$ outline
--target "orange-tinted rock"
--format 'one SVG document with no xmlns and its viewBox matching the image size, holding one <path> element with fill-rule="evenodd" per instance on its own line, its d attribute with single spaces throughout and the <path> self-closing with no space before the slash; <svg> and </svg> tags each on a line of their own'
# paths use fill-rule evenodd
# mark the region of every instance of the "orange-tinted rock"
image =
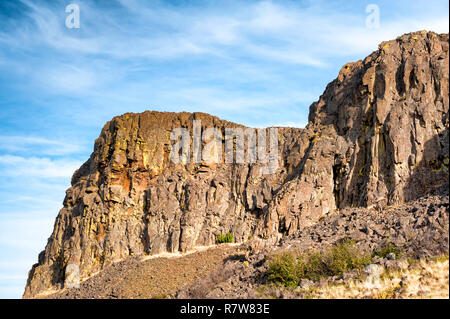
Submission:
<svg viewBox="0 0 450 319">
<path fill-rule="evenodd" d="M 414 199 L 448 183 L 449 147 L 448 34 L 417 32 L 381 44 L 379 49 L 362 61 L 346 64 L 318 101 L 311 105 L 307 129 L 278 128 L 278 168 L 274 174 L 260 175 L 261 163 L 225 164 L 224 155 L 218 164 L 202 162 L 175 163 L 170 160 L 171 132 L 173 128 L 186 128 L 193 137 L 193 120 L 201 120 L 202 130 L 214 127 L 221 129 L 243 127 L 203 113 L 186 113 L 146 112 L 138 114 L 128 113 L 115 118 L 106 124 L 97 140 L 91 158 L 75 172 L 48 244 L 29 274 L 24 297 L 33 297 L 46 290 L 64 287 L 65 268 L 71 264 L 79 266 L 81 278 L 87 277 L 114 262 L 129 256 L 189 250 L 195 246 L 215 244 L 217 234 L 233 233 L 236 242 L 258 237 L 272 244 L 284 235 L 290 235 L 315 222 L 322 216 L 336 209 L 351 206 L 390 205 Z"/>
</svg>

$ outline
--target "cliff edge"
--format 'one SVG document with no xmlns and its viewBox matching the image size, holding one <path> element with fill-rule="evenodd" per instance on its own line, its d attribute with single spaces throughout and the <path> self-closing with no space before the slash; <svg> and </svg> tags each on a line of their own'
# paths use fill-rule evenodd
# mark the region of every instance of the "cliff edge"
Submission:
<svg viewBox="0 0 450 319">
<path fill-rule="evenodd" d="M 278 128 L 270 130 L 255 130 L 202 113 L 173 113 L 148 111 L 138 114 L 128 113 L 114 118 L 104 126 L 90 157 L 74 174 L 48 243 L 29 273 L 24 298 L 31 298 L 63 288 L 69 276 L 69 265 L 77 267 L 81 278 L 87 278 L 115 262 L 130 256 L 140 256 L 166 252 L 185 252 L 195 247 L 215 244 L 219 234 L 231 233 L 238 244 L 254 237 L 269 245 L 312 225 L 329 212 L 350 207 L 384 207 L 411 201 L 428 194 L 437 193 L 448 185 L 449 145 L 449 49 L 448 35 L 422 31 L 403 35 L 394 40 L 381 43 L 378 50 L 362 60 L 344 65 L 337 78 L 328 85 L 319 100 L 311 105 L 307 128 Z M 217 153 L 219 160 L 215 162 L 205 161 L 200 150 L 209 141 L 196 138 L 196 133 L 206 133 L 209 128 L 216 128 L 220 135 L 212 135 L 223 147 Z M 239 145 L 237 138 L 228 145 L 226 131 L 230 130 L 248 132 L 243 160 L 227 161 L 226 144 L 236 151 Z M 268 154 L 269 162 L 253 161 L 252 138 L 276 146 L 276 152 Z M 174 162 L 171 152 L 175 142 L 174 129 L 187 138 L 177 142 L 190 144 L 189 151 Z"/>
</svg>

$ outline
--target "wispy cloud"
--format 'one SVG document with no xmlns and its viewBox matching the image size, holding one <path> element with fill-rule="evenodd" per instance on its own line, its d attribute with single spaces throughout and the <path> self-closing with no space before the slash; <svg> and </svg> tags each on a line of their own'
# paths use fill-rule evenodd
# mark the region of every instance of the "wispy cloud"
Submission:
<svg viewBox="0 0 450 319">
<path fill-rule="evenodd" d="M 50 234 L 56 213 L 49 214 L 47 211 L 44 216 L 42 212 L 34 212 L 34 214 L 26 213 L 28 214 L 20 214 L 16 213 L 12 216 L 3 217 L 2 223 L 0 225 L 0 246 L 21 249 L 31 249 L 37 254 L 44 248 L 46 239 L 45 237 L 38 241 L 34 240 L 37 238 L 42 236 L 42 233 L 47 233 L 47 238 Z"/>
<path fill-rule="evenodd" d="M 363 57 L 377 48 L 379 42 L 418 29 L 428 29 L 448 33 L 448 16 L 438 8 L 445 2 L 435 1 L 437 10 L 430 6 L 414 14 L 408 2 L 379 3 L 381 14 L 381 29 L 368 29 L 365 25 L 365 5 L 361 3 L 343 6 L 339 2 L 307 1 L 231 1 L 213 5 L 207 1 L 191 2 L 176 6 L 164 1 L 151 2 L 141 1 L 112 1 L 108 7 L 93 1 L 80 1 L 81 28 L 76 30 L 64 27 L 65 15 L 63 1 L 39 3 L 27 0 L 20 0 L 25 8 L 23 21 L 0 31 L 0 55 L 4 61 L 0 68 L 16 74 L 25 87 L 35 87 L 39 94 L 81 99 L 87 104 L 82 112 L 73 112 L 74 119 L 82 116 L 88 106 L 95 106 L 88 112 L 100 115 L 123 112 L 152 105 L 171 109 L 181 107 L 189 111 L 204 109 L 207 99 L 210 110 L 238 110 L 242 117 L 259 103 L 262 108 L 271 100 L 273 108 L 299 92 L 312 91 L 306 79 L 316 77 L 321 73 L 321 87 L 331 80 L 340 66 L 334 63 Z M 285 107 L 300 107 L 307 113 L 309 104 L 318 98 L 319 88 L 299 105 L 293 99 Z M 257 97 L 242 92 L 258 86 Z M 197 92 L 206 99 L 201 102 L 188 92 Z M 171 98 L 179 95 L 186 94 L 186 98 Z M 18 52 L 18 57 L 5 52 Z M 399 12 L 394 18 L 389 12 Z M 294 115 L 287 112 L 286 119 Z M 290 82 L 298 80 L 295 87 Z"/>
<path fill-rule="evenodd" d="M 0 135 L 0 152 L 17 153 L 22 153 L 46 155 L 57 156 L 78 153 L 85 149 L 81 145 L 72 143 L 65 141 L 54 140 L 41 137 L 31 136 L 4 136 Z"/>
<path fill-rule="evenodd" d="M 26 213 L 0 214 L 0 252 L 0 298 L 21 298 L 30 268 L 37 260 L 37 255 L 43 248 L 52 229 L 55 213 L 50 214 L 48 211 L 35 211 L 31 210 Z"/>
<path fill-rule="evenodd" d="M 423 12 L 421 19 L 415 19 L 405 14 L 394 20 L 383 19 L 383 5 L 380 4 L 382 24 L 380 29 L 368 29 L 364 22 L 365 17 L 364 6 L 359 6 L 360 12 L 335 11 L 337 7 L 322 1 L 296 5 L 292 2 L 261 1 L 257 2 L 234 2 L 235 6 L 219 4 L 214 8 L 210 6 L 203 7 L 194 5 L 185 7 L 171 6 L 164 2 L 118 1 L 126 10 L 117 10 L 117 6 L 99 7 L 89 0 L 81 3 L 83 27 L 77 32 L 66 29 L 63 23 L 65 16 L 62 4 L 43 6 L 31 1 L 21 0 L 29 9 L 26 14 L 29 18 L 28 22 L 12 34 L 1 33 L 0 40 L 12 46 L 30 49 L 34 46 L 43 44 L 53 49 L 75 54 L 105 55 L 116 59 L 167 59 L 183 57 L 191 55 L 214 55 L 230 58 L 237 56 L 259 57 L 269 60 L 283 61 L 287 63 L 321 66 L 326 58 L 338 53 L 344 49 L 347 56 L 376 49 L 376 41 L 384 40 L 420 28 L 426 28 L 441 32 L 448 31 L 448 16 L 435 17 L 435 12 Z"/>
<path fill-rule="evenodd" d="M 448 33 L 448 2 L 444 0 L 398 1 L 374 1 L 380 8 L 380 29 L 368 29 L 365 25 L 367 2 L 331 0 L 216 1 L 208 0 L 178 1 L 111 0 L 106 2 L 90 0 L 72 1 L 80 5 L 81 29 L 67 29 L 65 25 L 67 1 L 2 0 L 0 6 L 0 158 L 0 296 L 21 296 L 27 272 L 50 233 L 53 219 L 60 207 L 74 170 L 87 158 L 103 124 L 114 116 L 130 111 L 139 112 L 148 109 L 167 111 L 204 111 L 225 119 L 255 127 L 274 126 L 304 126 L 307 121 L 309 105 L 319 97 L 327 83 L 335 77 L 342 64 L 366 57 L 382 41 L 394 38 L 404 33 L 424 29 Z"/>
<path fill-rule="evenodd" d="M 19 156 L 9 155 L 2 155 L 0 158 L 0 176 L 22 176 L 31 177 L 36 176 L 42 178 L 69 178 L 73 173 L 82 163 L 78 161 L 73 161 L 65 159 L 59 160 L 52 160 L 48 158 L 41 158 L 33 157 L 27 158 Z"/>
</svg>

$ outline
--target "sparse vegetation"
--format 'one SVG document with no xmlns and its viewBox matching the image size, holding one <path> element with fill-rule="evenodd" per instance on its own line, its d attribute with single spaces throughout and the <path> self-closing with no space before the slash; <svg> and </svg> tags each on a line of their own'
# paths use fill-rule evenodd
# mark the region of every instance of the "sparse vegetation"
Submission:
<svg viewBox="0 0 450 319">
<path fill-rule="evenodd" d="M 434 262 L 444 262 L 449 260 L 449 254 L 448 252 L 445 254 L 443 254 L 436 257 L 430 259 Z"/>
<path fill-rule="evenodd" d="M 329 276 L 340 275 L 352 269 L 361 269 L 371 263 L 371 255 L 360 251 L 352 240 L 346 240 L 337 244 L 322 252 L 317 251 L 312 253 L 302 254 L 298 252 L 288 251 L 274 255 L 270 258 L 268 268 L 269 281 L 289 286 L 297 286 L 302 278 L 317 281 L 321 278 Z"/>
<path fill-rule="evenodd" d="M 234 242 L 234 238 L 232 233 L 228 232 L 230 233 L 224 234 L 218 234 L 217 237 L 217 243 L 221 244 L 222 243 L 232 243 Z"/>
<path fill-rule="evenodd" d="M 373 252 L 372 256 L 378 256 L 382 258 L 386 258 L 390 253 L 394 253 L 397 257 L 401 255 L 402 251 L 402 249 L 391 242 L 389 242 L 384 244 L 379 248 L 379 249 Z"/>
<path fill-rule="evenodd" d="M 449 289 L 448 254 L 444 254 L 428 259 L 424 259 L 416 260 L 414 266 L 407 269 L 389 270 L 388 268 L 376 281 L 368 280 L 368 277 L 353 277 L 343 281 L 329 281 L 324 284 L 314 284 L 310 286 L 300 287 L 296 289 L 292 287 L 282 287 L 278 284 L 271 282 L 260 285 L 257 289 L 258 296 L 262 298 L 293 298 L 314 299 L 318 298 L 323 299 L 342 299 L 365 298 L 383 299 L 412 298 L 444 298 L 448 299 Z M 294 254 L 291 250 L 288 254 Z"/>
<path fill-rule="evenodd" d="M 272 256 L 269 262 L 268 272 L 269 276 L 269 280 L 273 282 L 280 283 L 286 286 L 296 286 L 304 275 L 304 271 L 305 267 L 304 263 L 303 256 L 294 252 L 289 251 Z"/>
</svg>

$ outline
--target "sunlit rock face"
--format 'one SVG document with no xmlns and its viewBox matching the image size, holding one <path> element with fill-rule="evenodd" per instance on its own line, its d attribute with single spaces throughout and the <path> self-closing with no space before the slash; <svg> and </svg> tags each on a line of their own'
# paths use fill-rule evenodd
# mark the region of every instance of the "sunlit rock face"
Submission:
<svg viewBox="0 0 450 319">
<path fill-rule="evenodd" d="M 305 129 L 293 128 L 278 128 L 273 131 L 277 139 L 274 170 L 267 170 L 268 163 L 252 159 L 249 137 L 244 140 L 244 161 L 235 161 L 238 143 L 235 138 L 230 145 L 235 157 L 227 162 L 227 129 L 248 129 L 204 113 L 173 113 L 159 112 L 129 113 L 114 118 L 105 125 L 95 145 L 92 155 L 75 173 L 45 250 L 39 256 L 39 260 L 30 271 L 24 297 L 35 297 L 49 290 L 63 288 L 67 277 L 67 267 L 78 269 L 80 279 L 88 277 L 114 262 L 132 256 L 191 250 L 194 246 L 214 245 L 218 234 L 232 233 L 235 242 L 258 239 L 273 243 L 314 223 L 322 216 L 337 209 L 353 206 L 391 205 L 411 200 L 434 191 L 448 183 L 449 148 L 448 35 L 423 31 L 404 35 L 394 40 L 381 43 L 379 49 L 363 60 L 344 65 L 336 79 L 328 85 L 320 99 L 311 105 L 308 125 Z M 202 153 L 210 142 L 201 136 L 210 128 L 216 128 L 221 133 L 220 140 L 219 160 L 211 162 Z M 191 147 L 182 160 L 174 162 L 171 155 L 177 139 L 173 139 L 175 129 L 184 129 L 189 137 L 183 141 Z M 262 130 L 251 129 L 259 143 Z M 270 144 L 269 130 L 265 130 L 268 149 Z"/>
</svg>

